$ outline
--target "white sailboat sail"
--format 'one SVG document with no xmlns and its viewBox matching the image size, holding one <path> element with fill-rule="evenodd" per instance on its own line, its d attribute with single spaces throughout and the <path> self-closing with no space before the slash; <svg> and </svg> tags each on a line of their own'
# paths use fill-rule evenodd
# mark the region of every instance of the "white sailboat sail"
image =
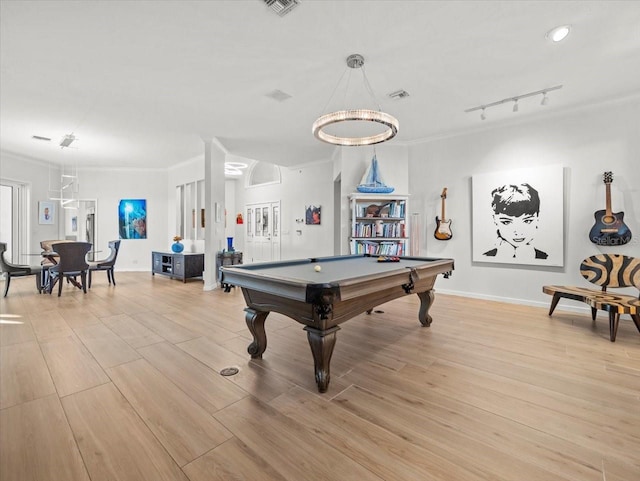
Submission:
<svg viewBox="0 0 640 481">
<path fill-rule="evenodd" d="M 378 163 L 376 155 L 374 154 L 370 165 L 363 176 L 360 183 L 357 187 L 357 191 L 365 193 L 390 193 L 394 191 L 394 187 L 387 186 L 383 179 Z"/>
</svg>

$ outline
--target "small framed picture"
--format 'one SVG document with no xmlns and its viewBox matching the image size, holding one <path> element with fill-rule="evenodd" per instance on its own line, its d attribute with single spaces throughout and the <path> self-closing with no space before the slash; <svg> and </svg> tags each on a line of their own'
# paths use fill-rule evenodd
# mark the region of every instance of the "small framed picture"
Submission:
<svg viewBox="0 0 640 481">
<path fill-rule="evenodd" d="M 45 224 L 51 225 L 55 223 L 55 203 L 48 201 L 39 201 L 39 207 L 38 214 L 39 224 Z"/>
<path fill-rule="evenodd" d="M 310 205 L 305 207 L 305 224 L 310 225 L 321 225 L 321 206 Z"/>
</svg>

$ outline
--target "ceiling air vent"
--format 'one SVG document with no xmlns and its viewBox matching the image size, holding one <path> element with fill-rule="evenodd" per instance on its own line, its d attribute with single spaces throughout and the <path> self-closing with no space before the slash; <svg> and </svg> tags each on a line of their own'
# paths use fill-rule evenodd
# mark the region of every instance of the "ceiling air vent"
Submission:
<svg viewBox="0 0 640 481">
<path fill-rule="evenodd" d="M 299 0 L 263 0 L 266 5 L 277 14 L 282 17 L 288 13 L 300 3 Z"/>
<path fill-rule="evenodd" d="M 280 90 L 277 89 L 265 95 L 277 101 L 282 102 L 292 97 L 292 96 Z"/>
</svg>

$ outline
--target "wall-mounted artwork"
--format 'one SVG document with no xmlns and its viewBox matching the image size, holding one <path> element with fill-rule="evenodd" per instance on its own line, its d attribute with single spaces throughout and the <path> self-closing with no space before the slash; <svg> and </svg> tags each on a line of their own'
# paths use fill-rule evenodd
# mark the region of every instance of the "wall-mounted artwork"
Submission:
<svg viewBox="0 0 640 481">
<path fill-rule="evenodd" d="M 118 215 L 119 235 L 120 239 L 147 239 L 147 211 L 145 199 L 122 199 L 119 204 Z"/>
<path fill-rule="evenodd" d="M 77 216 L 73 216 L 71 219 L 71 231 L 73 232 L 77 232 Z"/>
<path fill-rule="evenodd" d="M 305 224 L 310 225 L 317 225 L 321 224 L 321 206 L 316 206 L 310 205 L 312 206 L 306 206 L 305 209 L 306 214 L 305 215 Z"/>
<path fill-rule="evenodd" d="M 563 169 L 561 165 L 554 165 L 533 168 L 474 175 L 472 179 L 473 231 L 473 261 L 478 262 L 554 266 L 562 266 L 564 257 L 563 218 Z"/>
<path fill-rule="evenodd" d="M 48 201 L 39 201 L 39 212 L 38 216 L 39 220 L 39 224 L 49 225 L 54 224 L 55 220 L 55 203 Z"/>
</svg>

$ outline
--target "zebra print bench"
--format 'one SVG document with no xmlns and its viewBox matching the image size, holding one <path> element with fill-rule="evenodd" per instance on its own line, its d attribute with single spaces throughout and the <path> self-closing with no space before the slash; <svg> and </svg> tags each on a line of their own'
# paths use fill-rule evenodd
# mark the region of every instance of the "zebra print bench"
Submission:
<svg viewBox="0 0 640 481">
<path fill-rule="evenodd" d="M 591 306 L 592 320 L 596 320 L 597 311 L 602 310 L 608 312 L 609 318 L 610 338 L 611 342 L 615 342 L 620 315 L 629 314 L 640 333 L 640 292 L 638 297 L 627 295 L 610 293 L 606 288 L 617 288 L 634 287 L 640 290 L 640 259 L 622 255 L 610 254 L 602 254 L 585 258 L 581 264 L 580 269 L 582 276 L 590 282 L 601 287 L 601 290 L 570 286 L 543 286 L 543 292 L 553 296 L 548 316 L 551 316 L 561 298 L 565 298 L 583 302 Z"/>
</svg>

